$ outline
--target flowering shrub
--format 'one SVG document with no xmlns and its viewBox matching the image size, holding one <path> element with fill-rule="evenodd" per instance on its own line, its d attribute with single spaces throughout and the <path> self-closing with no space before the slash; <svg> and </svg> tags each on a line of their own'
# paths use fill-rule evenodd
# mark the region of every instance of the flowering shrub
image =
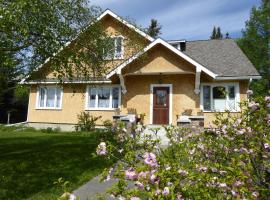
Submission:
<svg viewBox="0 0 270 200">
<path fill-rule="evenodd" d="M 151 134 L 143 133 L 144 126 L 137 127 L 132 125 L 128 131 L 123 124 L 115 128 L 115 137 L 117 142 L 113 144 L 109 142 L 105 143 L 101 143 L 97 149 L 98 154 L 104 156 L 108 159 L 118 157 L 119 160 L 114 167 L 104 172 L 104 180 L 109 180 L 112 176 L 119 179 L 118 183 L 111 189 L 111 194 L 124 199 L 229 199 L 267 199 L 270 195 L 270 97 L 265 97 L 252 100 L 253 101 L 241 103 L 241 113 L 235 114 L 228 112 L 218 114 L 211 128 L 199 134 L 192 133 L 190 130 L 178 127 L 169 126 L 165 128 L 170 141 L 167 148 L 162 148 L 160 141 L 156 134 L 156 130 Z M 130 188 L 130 180 L 135 186 Z M 252 96 L 252 91 L 248 93 Z"/>
</svg>

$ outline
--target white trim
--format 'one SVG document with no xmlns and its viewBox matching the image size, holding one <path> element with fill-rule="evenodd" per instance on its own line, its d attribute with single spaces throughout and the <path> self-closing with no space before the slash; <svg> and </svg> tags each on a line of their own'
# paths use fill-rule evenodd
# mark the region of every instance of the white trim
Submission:
<svg viewBox="0 0 270 200">
<path fill-rule="evenodd" d="M 131 29 L 132 29 L 147 39 L 152 42 L 153 40 L 154 42 L 154 38 L 153 38 L 149 35 L 142 31 L 140 29 L 129 23 L 125 20 L 120 17 L 111 11 L 111 10 L 108 9 L 104 11 L 97 19 L 98 22 L 100 20 L 107 15 L 109 15 L 116 19 L 120 22 L 122 23 Z"/>
<path fill-rule="evenodd" d="M 21 83 L 21 81 L 19 84 L 31 85 L 38 84 L 45 84 L 43 85 L 50 84 L 67 84 L 71 83 L 76 84 L 89 83 L 93 84 L 91 83 L 96 84 L 107 84 L 112 82 L 109 80 L 107 81 L 63 81 L 62 83 L 59 81 L 54 81 L 56 82 L 52 81 L 30 81 Z"/>
<path fill-rule="evenodd" d="M 173 96 L 172 92 L 173 90 L 173 84 L 151 84 L 150 87 L 150 124 L 153 124 L 153 91 L 154 87 L 169 87 L 169 124 L 172 124 L 172 118 Z"/>
<path fill-rule="evenodd" d="M 165 41 L 159 38 L 147 46 L 141 51 L 136 54 L 124 62 L 115 69 L 110 72 L 106 77 L 108 79 L 118 72 L 119 71 L 120 71 L 129 64 L 133 61 L 135 60 L 143 54 L 158 44 L 161 44 L 166 47 L 179 56 L 186 60 L 197 68 L 198 68 L 203 71 L 207 74 L 213 78 L 216 78 L 217 75 L 206 68 L 188 56 L 180 51 L 176 49 L 176 48 L 169 44 Z"/>
<path fill-rule="evenodd" d="M 171 44 L 182 43 L 186 43 L 186 40 L 167 40 L 167 43 Z"/>
<path fill-rule="evenodd" d="M 149 35 L 137 28 L 133 25 L 129 23 L 111 11 L 112 10 L 106 9 L 98 18 L 97 16 L 97 21 L 99 21 L 107 15 L 109 15 L 116 19 L 120 22 L 127 26 L 128 28 L 132 29 L 136 32 L 140 34 L 142 36 L 149 40 L 150 42 L 154 41 L 154 38 L 153 38 Z M 59 53 L 66 47 L 70 45 L 72 41 L 75 41 L 84 31 L 86 29 L 93 25 L 95 22 L 95 21 L 91 23 L 83 30 L 76 36 L 75 37 L 75 38 L 68 42 L 64 44 L 64 46 L 59 49 L 56 53 L 54 53 L 52 57 Z M 44 64 L 48 63 L 51 59 L 51 57 L 50 57 L 46 59 L 44 63 L 38 66 L 34 71 L 38 71 Z M 25 78 L 20 81 L 20 84 L 23 84 L 26 80 L 26 79 L 30 77 L 30 75 L 27 75 Z"/>
<path fill-rule="evenodd" d="M 263 77 L 259 76 L 241 76 L 227 77 L 218 77 L 220 76 L 216 77 L 216 80 L 245 80 L 256 79 L 260 79 Z"/>
<path fill-rule="evenodd" d="M 95 86 L 87 85 L 86 89 L 85 102 L 85 111 L 113 111 L 118 108 L 116 108 L 112 108 L 112 88 L 118 88 L 119 90 L 118 97 L 119 95 L 118 103 L 118 107 L 119 109 L 121 106 L 121 86 L 117 84 L 111 84 L 113 85 L 109 85 Z M 88 107 L 89 95 L 89 89 L 92 88 L 100 88 L 98 87 L 103 87 L 110 88 L 110 95 L 109 99 L 110 101 L 109 103 L 110 107 L 108 108 L 97 108 L 98 100 L 96 96 L 95 103 L 95 108 Z"/>
<path fill-rule="evenodd" d="M 41 86 L 37 88 L 36 99 L 36 105 L 35 109 L 38 110 L 62 110 L 63 93 L 63 88 L 56 85 L 51 85 L 49 86 Z M 43 88 L 55 88 L 55 89 L 59 88 L 60 90 L 60 103 L 59 107 L 56 107 L 57 98 L 56 94 L 56 90 L 55 92 L 54 99 L 54 105 L 55 103 L 54 107 L 48 107 L 46 106 L 47 98 L 47 92 L 45 93 L 44 100 L 44 107 L 40 107 L 39 102 L 40 98 L 39 93 L 40 95 L 40 89 Z"/>
<path fill-rule="evenodd" d="M 224 111 L 219 111 L 213 110 L 212 105 L 213 107 L 212 98 L 213 100 L 213 95 L 212 88 L 218 86 L 225 86 L 223 87 L 234 86 L 235 88 L 235 104 L 236 110 L 232 110 L 231 112 L 240 112 L 240 104 L 239 106 L 240 100 L 240 87 L 239 82 L 211 82 L 207 83 L 201 83 L 200 89 L 201 87 L 200 98 L 200 109 L 204 112 L 226 112 Z M 210 86 L 211 96 L 211 110 L 204 110 L 203 107 L 203 86 Z M 226 94 L 226 108 L 227 106 L 228 94 L 227 96 Z"/>
</svg>

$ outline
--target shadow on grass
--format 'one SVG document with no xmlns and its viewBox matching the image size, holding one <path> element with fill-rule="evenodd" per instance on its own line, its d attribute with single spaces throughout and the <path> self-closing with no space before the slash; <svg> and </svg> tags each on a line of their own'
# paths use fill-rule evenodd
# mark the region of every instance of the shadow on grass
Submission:
<svg viewBox="0 0 270 200">
<path fill-rule="evenodd" d="M 95 134 L 88 134 L 78 135 L 65 133 L 65 134 L 40 134 L 35 133 L 32 137 L 30 133 L 11 133 L 9 137 L 0 137 L 0 199 L 21 199 L 32 198 L 37 194 L 43 198 L 41 199 L 49 199 L 54 198 L 62 192 L 52 183 L 62 176 L 72 184 L 70 189 L 74 189 L 101 172 L 104 168 L 109 166 L 109 163 L 98 157 L 93 157 L 90 155 L 94 152 L 99 141 Z M 16 134 L 16 138 L 12 136 Z M 48 198 L 45 197 L 48 193 Z"/>
</svg>

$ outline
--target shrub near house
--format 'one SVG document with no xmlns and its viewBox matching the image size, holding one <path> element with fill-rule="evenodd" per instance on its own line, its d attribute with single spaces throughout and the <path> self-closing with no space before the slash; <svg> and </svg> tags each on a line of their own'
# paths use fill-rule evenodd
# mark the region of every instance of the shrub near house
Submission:
<svg viewBox="0 0 270 200">
<path fill-rule="evenodd" d="M 124 157 L 115 167 L 116 172 L 112 174 L 112 169 L 105 173 L 104 179 L 108 180 L 111 176 L 119 178 L 119 182 L 114 187 L 111 191 L 112 195 L 127 197 L 127 199 L 142 199 L 146 198 L 157 199 L 268 199 L 270 192 L 270 101 L 270 97 L 260 98 L 253 101 L 245 102 L 241 105 L 243 112 L 237 118 L 229 112 L 225 114 L 219 113 L 214 123 L 216 128 L 204 132 L 198 135 L 183 129 L 176 127 L 166 127 L 167 135 L 170 140 L 170 144 L 167 149 L 160 148 L 159 141 L 155 138 L 154 134 L 147 136 L 139 134 L 142 130 L 136 129 L 134 130 L 136 134 L 125 133 L 125 140 L 118 140 L 118 146 L 113 146 L 110 142 L 102 143 L 102 154 L 97 151 L 97 153 L 108 158 L 121 155 Z M 135 189 L 127 190 L 127 181 L 133 181 L 136 185 Z M 121 136 L 126 129 L 117 129 L 116 133 Z"/>
</svg>

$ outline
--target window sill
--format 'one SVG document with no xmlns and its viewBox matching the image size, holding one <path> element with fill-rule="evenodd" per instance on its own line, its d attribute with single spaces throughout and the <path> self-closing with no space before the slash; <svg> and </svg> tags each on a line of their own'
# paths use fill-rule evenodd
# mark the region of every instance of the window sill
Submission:
<svg viewBox="0 0 270 200">
<path fill-rule="evenodd" d="M 36 108 L 36 110 L 58 110 L 59 111 L 63 109 L 61 108 Z"/>
<path fill-rule="evenodd" d="M 226 113 L 227 111 L 203 111 L 203 113 Z M 240 111 L 229 111 L 231 113 L 238 113 L 242 111 Z"/>
<path fill-rule="evenodd" d="M 114 111 L 119 108 L 86 108 L 85 111 Z"/>
</svg>

